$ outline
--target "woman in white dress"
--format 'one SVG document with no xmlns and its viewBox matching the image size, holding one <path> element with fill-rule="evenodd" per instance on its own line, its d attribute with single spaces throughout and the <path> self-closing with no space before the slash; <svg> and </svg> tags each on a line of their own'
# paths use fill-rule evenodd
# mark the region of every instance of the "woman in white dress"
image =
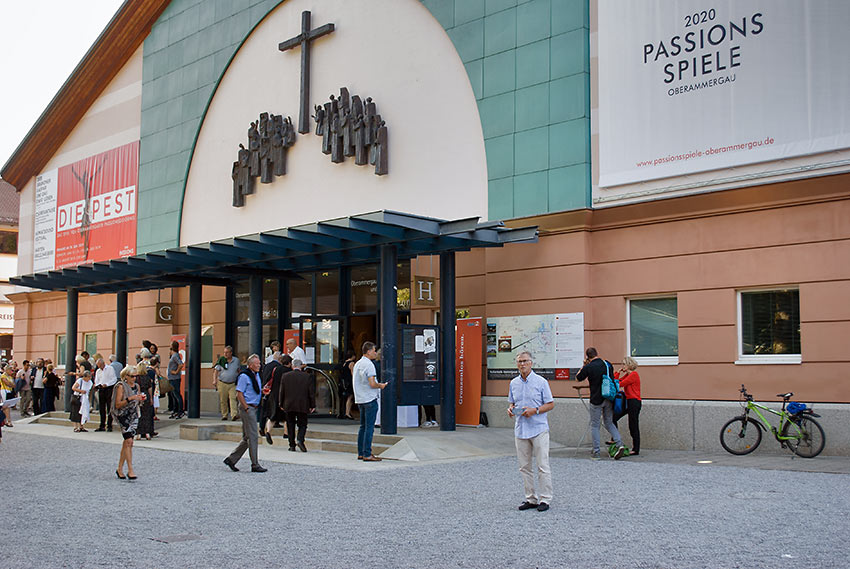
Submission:
<svg viewBox="0 0 850 569">
<path fill-rule="evenodd" d="M 74 425 L 74 432 L 87 432 L 85 425 L 89 419 L 91 406 L 90 405 L 89 394 L 93 386 L 90 370 L 85 370 L 79 373 L 80 376 L 72 387 L 73 394 L 71 406 L 70 420 Z"/>
</svg>

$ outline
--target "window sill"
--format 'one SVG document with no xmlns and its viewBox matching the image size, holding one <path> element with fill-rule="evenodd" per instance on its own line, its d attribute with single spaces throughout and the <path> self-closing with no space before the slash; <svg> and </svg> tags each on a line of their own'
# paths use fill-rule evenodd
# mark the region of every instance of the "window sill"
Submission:
<svg viewBox="0 0 850 569">
<path fill-rule="evenodd" d="M 676 356 L 672 356 L 668 357 L 634 357 L 635 361 L 641 366 L 674 366 L 679 364 L 679 358 Z"/>
<path fill-rule="evenodd" d="M 735 365 L 793 365 L 802 363 L 801 355 L 764 355 L 760 356 L 740 356 L 738 360 L 734 361 Z"/>
</svg>

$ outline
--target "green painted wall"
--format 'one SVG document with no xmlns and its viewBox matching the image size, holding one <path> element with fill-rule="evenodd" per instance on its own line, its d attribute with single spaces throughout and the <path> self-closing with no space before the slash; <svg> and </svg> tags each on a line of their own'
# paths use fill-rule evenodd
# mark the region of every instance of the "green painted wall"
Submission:
<svg viewBox="0 0 850 569">
<path fill-rule="evenodd" d="M 179 240 L 180 214 L 184 188 L 193 145 L 201 124 L 201 120 L 214 88 L 232 57 L 250 32 L 282 0 L 173 0 L 153 27 L 144 44 L 137 244 L 137 252 L 142 253 L 178 246 Z"/>
<path fill-rule="evenodd" d="M 447 31 L 466 67 L 478 103 L 488 161 L 489 197 L 489 219 L 506 219 L 590 207 L 590 165 L 589 28 L 588 0 L 421 0 Z"/>
<path fill-rule="evenodd" d="M 487 152 L 489 187 L 489 218 L 506 219 L 590 206 L 588 0 L 421 0 L 450 35 L 466 67 L 479 107 Z M 153 27 L 144 44 L 137 251 L 143 253 L 178 246 L 181 206 L 193 146 L 213 90 L 236 51 L 257 24 L 283 0 L 173 0 Z"/>
</svg>

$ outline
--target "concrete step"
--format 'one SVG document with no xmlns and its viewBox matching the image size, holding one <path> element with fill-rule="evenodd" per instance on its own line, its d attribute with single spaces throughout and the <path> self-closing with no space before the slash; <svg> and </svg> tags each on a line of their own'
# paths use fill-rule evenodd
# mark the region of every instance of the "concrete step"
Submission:
<svg viewBox="0 0 850 569">
<path fill-rule="evenodd" d="M 315 438 L 316 436 L 308 430 L 308 436 L 305 440 L 305 444 L 308 450 L 334 452 L 340 452 L 356 454 L 357 450 L 356 436 L 354 442 L 350 442 L 337 440 L 324 440 Z M 236 443 L 240 441 L 242 437 L 241 433 L 225 432 L 218 432 L 210 436 L 211 440 L 228 441 Z M 282 438 L 280 434 L 274 435 L 274 447 L 279 445 L 283 448 L 287 448 L 289 442 Z M 379 454 L 391 447 L 387 445 L 373 443 L 373 454 Z M 259 444 L 267 444 L 265 437 L 259 437 Z"/>
<path fill-rule="evenodd" d="M 46 424 L 60 426 L 71 426 L 70 418 L 70 413 L 61 411 L 54 411 L 36 417 L 33 422 L 41 424 Z M 90 414 L 89 421 L 83 426 L 88 430 L 97 429 L 100 425 L 100 417 L 98 413 L 94 412 Z M 173 424 L 175 420 L 163 419 L 161 418 L 155 422 L 155 430 L 163 426 Z M 120 430 L 117 420 L 113 422 L 115 430 Z"/>
<path fill-rule="evenodd" d="M 309 426 L 308 433 L 312 438 L 333 440 L 357 443 L 357 432 L 346 432 L 323 429 L 319 427 L 315 429 Z M 403 437 L 395 435 L 383 435 L 377 432 L 373 435 L 373 443 L 375 443 L 391 446 L 402 440 Z M 242 430 L 241 423 L 236 424 L 227 424 L 221 425 L 225 432 L 233 433 L 237 433 L 241 436 Z M 270 431 L 273 437 L 282 437 L 284 434 L 284 428 L 274 428 Z"/>
</svg>

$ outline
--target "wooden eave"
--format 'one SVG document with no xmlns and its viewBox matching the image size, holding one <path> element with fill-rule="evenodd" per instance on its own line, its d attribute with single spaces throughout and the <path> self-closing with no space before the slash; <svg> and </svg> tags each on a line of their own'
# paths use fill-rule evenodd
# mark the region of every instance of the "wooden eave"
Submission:
<svg viewBox="0 0 850 569">
<path fill-rule="evenodd" d="M 0 171 L 0 176 L 19 191 L 30 179 L 41 171 L 110 82 L 119 72 L 148 35 L 152 26 L 169 4 L 170 0 L 126 0 L 91 47 Z M 11 84 L 14 78 L 3 77 Z"/>
</svg>

